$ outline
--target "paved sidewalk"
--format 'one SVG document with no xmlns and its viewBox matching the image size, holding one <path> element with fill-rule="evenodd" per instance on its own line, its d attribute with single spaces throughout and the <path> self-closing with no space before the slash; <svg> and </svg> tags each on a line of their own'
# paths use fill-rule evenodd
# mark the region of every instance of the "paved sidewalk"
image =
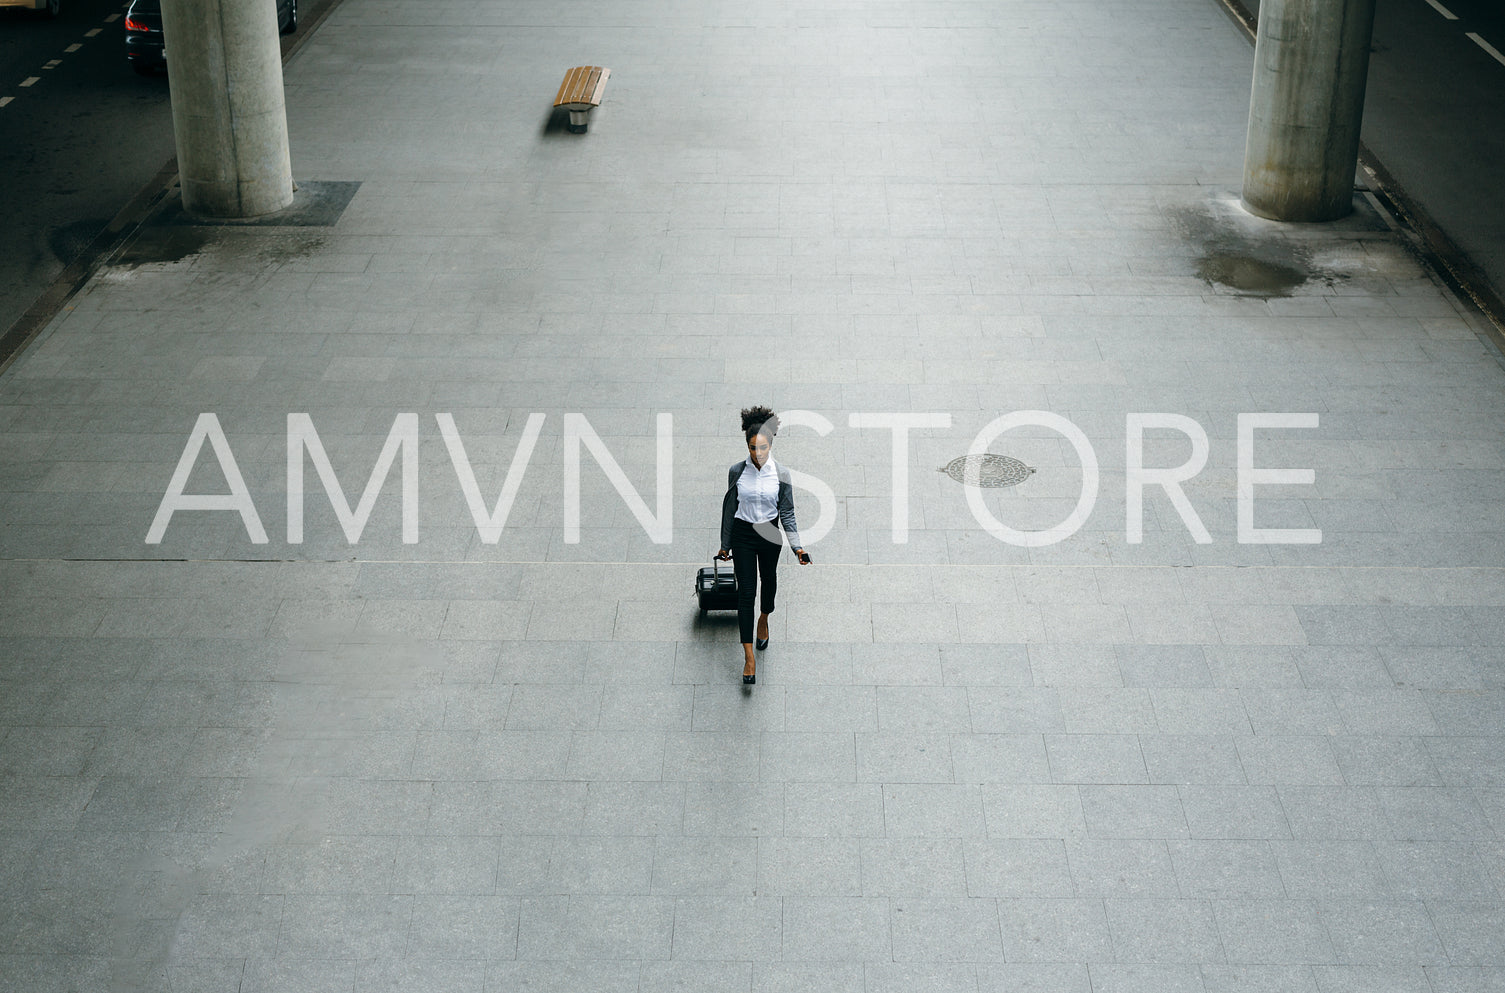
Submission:
<svg viewBox="0 0 1505 993">
<path fill-rule="evenodd" d="M 335 227 L 149 228 L 0 379 L 0 990 L 345 991 L 1218 991 L 1468 993 L 1505 988 L 1505 431 L 1505 372 L 1477 325 L 1368 205 L 1340 225 L 1279 229 L 1237 211 L 1251 51 L 1208 0 L 1131 3 L 559 3 L 345 0 L 286 71 L 296 177 L 362 185 Z M 789 426 L 774 454 L 831 488 L 830 527 L 804 570 L 787 561 L 756 690 L 742 690 L 734 618 L 695 612 L 689 578 L 711 551 L 725 467 L 739 456 L 736 408 L 757 401 L 826 417 L 830 433 Z M 1032 408 L 1069 419 L 1102 466 L 1095 507 L 1077 534 L 1049 547 L 1012 547 L 989 535 L 943 467 L 998 415 Z M 398 458 L 357 545 L 350 545 L 307 457 L 305 541 L 287 542 L 287 415 L 307 412 L 353 505 L 399 414 L 418 415 L 419 542 L 403 544 Z M 1209 466 L 1184 488 L 1213 541 L 1198 545 L 1162 492 L 1147 492 L 1143 543 L 1125 540 L 1126 415 L 1137 411 L 1191 417 L 1210 436 Z M 236 512 L 179 511 L 157 545 L 144 539 L 200 414 L 215 413 L 270 541 L 254 544 Z M 654 513 L 657 414 L 672 414 L 673 542 L 656 545 L 590 455 L 583 457 L 580 542 L 565 542 L 566 414 L 582 414 Z M 1083 474 L 1067 441 L 1036 427 L 991 443 L 1037 471 L 984 497 L 988 513 L 1018 528 L 1048 528 L 1073 510 Z M 1322 530 L 1320 545 L 1238 543 L 1237 415 L 1318 413 L 1318 428 L 1258 431 L 1256 466 L 1316 470 L 1313 484 L 1258 487 L 1257 527 Z M 438 423 L 450 413 L 489 511 L 532 414 L 546 415 L 499 543 L 480 537 Z M 852 413 L 949 413 L 911 439 L 908 542 L 891 540 L 892 433 L 848 424 Z M 547 107 L 564 68 L 589 61 L 614 70 L 587 136 L 568 134 Z M 1159 428 L 1145 442 L 1146 465 L 1173 468 L 1190 456 L 1186 438 Z M 207 445 L 185 491 L 227 491 Z M 803 490 L 801 524 L 814 535 L 823 502 Z"/>
</svg>

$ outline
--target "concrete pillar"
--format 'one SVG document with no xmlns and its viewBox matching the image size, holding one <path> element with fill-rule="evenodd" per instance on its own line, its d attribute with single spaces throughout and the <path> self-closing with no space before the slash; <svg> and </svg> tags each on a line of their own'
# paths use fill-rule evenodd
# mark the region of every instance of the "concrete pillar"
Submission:
<svg viewBox="0 0 1505 993">
<path fill-rule="evenodd" d="M 184 207 L 189 213 L 212 218 L 250 218 L 285 208 L 292 203 L 293 193 L 285 111 L 278 25 L 274 0 L 162 0 L 162 15 L 177 152 Z"/>
<path fill-rule="evenodd" d="M 1334 220 L 1350 212 L 1369 55 L 1375 0 L 1260 0 L 1242 198 L 1245 208 L 1258 215 L 1281 221 L 1312 222 Z"/>
</svg>

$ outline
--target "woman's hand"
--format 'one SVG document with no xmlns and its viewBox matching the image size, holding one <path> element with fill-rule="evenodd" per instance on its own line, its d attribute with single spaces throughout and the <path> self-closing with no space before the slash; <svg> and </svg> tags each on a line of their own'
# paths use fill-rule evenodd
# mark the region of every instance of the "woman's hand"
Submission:
<svg viewBox="0 0 1505 993">
<path fill-rule="evenodd" d="M 721 561 L 728 561 L 731 557 L 731 552 L 726 549 L 720 549 L 715 556 L 715 558 Z"/>
<path fill-rule="evenodd" d="M 800 565 L 806 565 L 811 564 L 811 559 L 808 553 L 802 548 L 793 550 Z"/>
</svg>

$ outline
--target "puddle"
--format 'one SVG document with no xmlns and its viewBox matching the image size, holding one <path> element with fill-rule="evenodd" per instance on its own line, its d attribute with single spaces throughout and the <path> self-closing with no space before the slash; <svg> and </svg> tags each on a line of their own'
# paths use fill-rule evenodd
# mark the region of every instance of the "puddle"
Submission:
<svg viewBox="0 0 1505 993">
<path fill-rule="evenodd" d="M 1196 271 L 1199 278 L 1250 294 L 1264 297 L 1289 296 L 1293 290 L 1308 281 L 1310 274 L 1293 266 L 1265 260 L 1235 249 L 1221 248 L 1211 250 L 1199 259 Z"/>
</svg>

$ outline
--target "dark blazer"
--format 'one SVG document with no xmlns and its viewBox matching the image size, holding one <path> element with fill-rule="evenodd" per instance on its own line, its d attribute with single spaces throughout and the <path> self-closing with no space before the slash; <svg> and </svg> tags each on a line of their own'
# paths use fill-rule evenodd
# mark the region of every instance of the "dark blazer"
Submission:
<svg viewBox="0 0 1505 993">
<path fill-rule="evenodd" d="M 781 463 L 775 462 L 779 485 L 776 504 L 780 523 L 787 536 L 791 548 L 798 549 L 803 548 L 797 530 L 791 481 L 789 470 Z M 723 500 L 720 535 L 721 549 L 731 549 L 732 523 L 739 505 L 739 497 L 737 483 L 749 460 L 744 459 L 730 466 L 728 489 Z"/>
</svg>

